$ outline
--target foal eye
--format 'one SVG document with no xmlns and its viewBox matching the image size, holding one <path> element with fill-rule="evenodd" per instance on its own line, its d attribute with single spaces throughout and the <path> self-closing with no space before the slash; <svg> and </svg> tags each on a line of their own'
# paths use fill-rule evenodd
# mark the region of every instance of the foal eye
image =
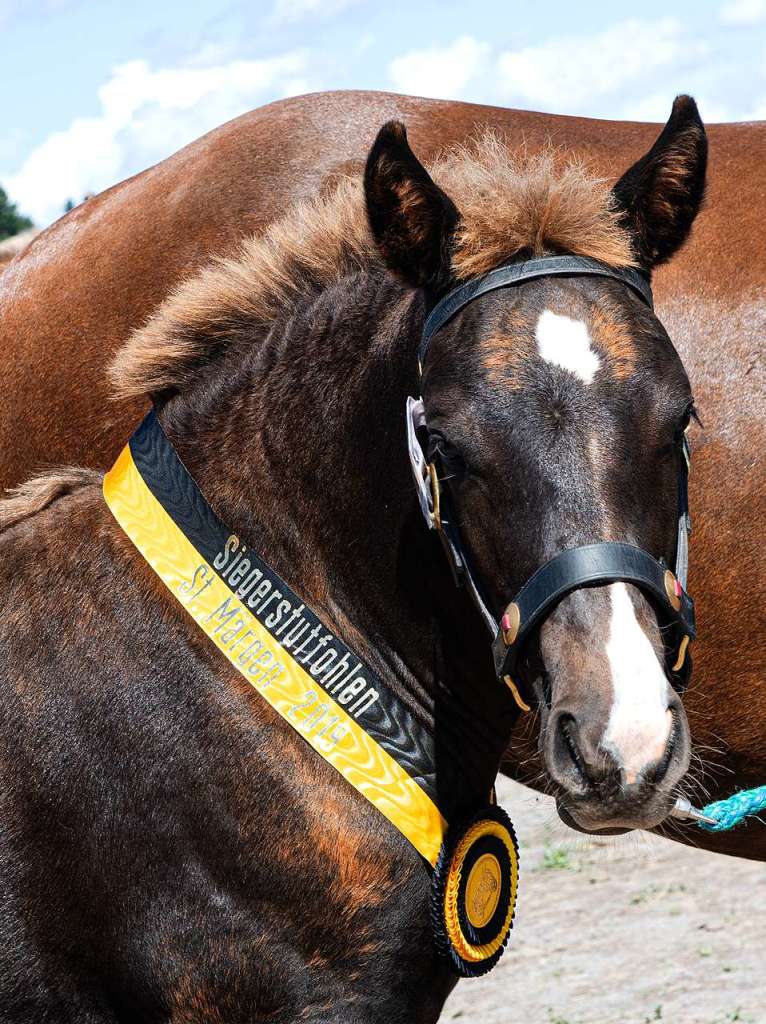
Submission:
<svg viewBox="0 0 766 1024">
<path fill-rule="evenodd" d="M 692 420 L 700 424 L 700 420 L 694 403 L 692 400 L 685 410 L 678 427 L 678 436 L 680 437 L 688 428 Z"/>
</svg>

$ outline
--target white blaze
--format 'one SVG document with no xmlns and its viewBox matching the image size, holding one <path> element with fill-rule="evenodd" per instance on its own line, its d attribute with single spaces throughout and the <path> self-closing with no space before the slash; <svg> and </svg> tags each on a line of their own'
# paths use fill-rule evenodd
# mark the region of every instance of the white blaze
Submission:
<svg viewBox="0 0 766 1024">
<path fill-rule="evenodd" d="M 582 321 L 577 320 L 545 310 L 540 316 L 536 329 L 536 339 L 539 352 L 543 359 L 576 375 L 587 384 L 591 383 L 600 365 L 599 355 L 591 348 L 591 341 L 586 324 Z"/>
<path fill-rule="evenodd" d="M 633 605 L 625 583 L 616 583 L 609 586 L 612 609 L 609 638 L 606 649 L 612 676 L 614 699 L 602 745 L 615 757 L 624 770 L 629 783 L 634 782 L 637 774 L 650 764 L 663 756 L 668 740 L 672 717 L 668 709 L 668 683 L 662 666 L 648 638 L 638 622 Z"/>
</svg>

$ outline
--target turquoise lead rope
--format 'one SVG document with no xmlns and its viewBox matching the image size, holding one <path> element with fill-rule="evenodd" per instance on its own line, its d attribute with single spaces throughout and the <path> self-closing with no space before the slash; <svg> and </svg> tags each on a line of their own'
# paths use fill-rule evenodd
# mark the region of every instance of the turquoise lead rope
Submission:
<svg viewBox="0 0 766 1024">
<path fill-rule="evenodd" d="M 745 818 L 756 815 L 766 810 L 766 785 L 739 792 L 724 800 L 716 801 L 704 807 L 702 813 L 707 817 L 715 819 L 715 824 L 698 821 L 699 826 L 707 831 L 716 832 L 725 831 L 733 828 L 742 822 Z"/>
</svg>

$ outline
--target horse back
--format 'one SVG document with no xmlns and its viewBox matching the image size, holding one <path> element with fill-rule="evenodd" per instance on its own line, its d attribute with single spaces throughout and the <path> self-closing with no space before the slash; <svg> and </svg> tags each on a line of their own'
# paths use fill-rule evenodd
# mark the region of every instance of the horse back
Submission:
<svg viewBox="0 0 766 1024">
<path fill-rule="evenodd" d="M 262 230 L 295 202 L 328 187 L 339 173 L 359 170 L 380 125 L 392 118 L 404 120 L 417 153 L 425 159 L 487 127 L 502 133 L 511 147 L 524 145 L 532 151 L 551 144 L 567 154 L 586 158 L 598 172 L 614 178 L 653 142 L 657 126 L 567 117 L 374 92 L 340 92 L 292 98 L 252 111 L 206 135 L 159 164 L 81 204 L 36 238 L 0 277 L 0 342 L 4 355 L 5 386 L 0 396 L 0 486 L 12 486 L 37 469 L 67 461 L 108 468 L 142 411 L 139 402 L 110 405 L 105 368 L 119 346 L 177 284 L 218 253 L 229 253 L 244 235 Z M 764 208 L 759 183 L 766 152 L 766 124 L 711 125 L 708 202 L 689 246 L 656 276 L 655 292 L 661 317 L 669 300 L 680 313 L 682 354 L 692 371 L 733 341 L 731 324 L 756 356 L 761 320 L 739 313 L 745 301 L 753 304 L 766 286 L 766 253 L 760 228 Z M 702 299 L 715 303 L 715 324 L 725 330 L 712 332 L 708 304 L 691 323 L 682 315 Z"/>
</svg>

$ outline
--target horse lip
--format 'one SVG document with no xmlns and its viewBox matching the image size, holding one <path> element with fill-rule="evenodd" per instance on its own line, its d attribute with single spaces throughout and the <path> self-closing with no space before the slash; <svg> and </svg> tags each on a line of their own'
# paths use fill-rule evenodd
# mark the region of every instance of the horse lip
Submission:
<svg viewBox="0 0 766 1024">
<path fill-rule="evenodd" d="M 561 803 L 557 801 L 557 811 L 561 821 L 570 828 L 583 834 L 595 836 L 617 836 L 627 834 L 635 829 L 627 827 L 606 827 L 598 829 L 588 829 L 578 824 Z"/>
</svg>

